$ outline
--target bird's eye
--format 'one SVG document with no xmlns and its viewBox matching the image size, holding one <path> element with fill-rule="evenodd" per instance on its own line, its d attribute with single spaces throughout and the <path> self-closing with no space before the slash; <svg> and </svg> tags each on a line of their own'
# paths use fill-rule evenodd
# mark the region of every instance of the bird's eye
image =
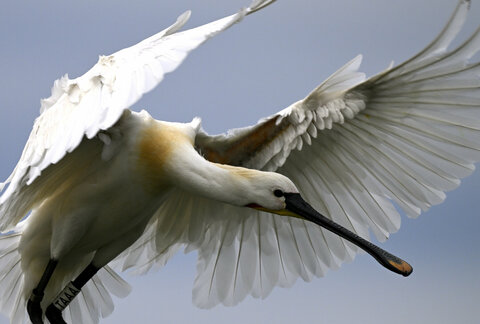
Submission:
<svg viewBox="0 0 480 324">
<path fill-rule="evenodd" d="M 273 190 L 275 191 L 273 192 L 276 197 L 283 197 L 284 195 L 283 191 L 279 189 L 275 189 L 277 190 Z"/>
</svg>

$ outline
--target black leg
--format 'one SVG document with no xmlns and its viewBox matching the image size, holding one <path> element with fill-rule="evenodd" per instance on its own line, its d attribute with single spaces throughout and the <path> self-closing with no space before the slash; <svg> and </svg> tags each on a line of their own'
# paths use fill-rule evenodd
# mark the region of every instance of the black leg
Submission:
<svg viewBox="0 0 480 324">
<path fill-rule="evenodd" d="M 59 261 L 52 259 L 50 259 L 44 272 L 37 286 L 33 291 L 27 303 L 27 309 L 30 319 L 33 324 L 43 324 L 42 315 L 42 310 L 40 304 L 43 298 L 45 289 Z"/>
<path fill-rule="evenodd" d="M 66 322 L 64 321 L 61 313 L 70 303 L 80 291 L 83 286 L 97 273 L 100 268 L 96 267 L 90 263 L 76 279 L 68 284 L 64 289 L 46 309 L 46 316 L 51 324 L 66 324 Z"/>
</svg>

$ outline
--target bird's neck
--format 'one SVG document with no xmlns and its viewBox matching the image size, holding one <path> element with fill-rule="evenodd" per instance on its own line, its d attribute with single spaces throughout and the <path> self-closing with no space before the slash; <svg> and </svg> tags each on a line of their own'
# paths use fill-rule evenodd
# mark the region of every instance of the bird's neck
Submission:
<svg viewBox="0 0 480 324">
<path fill-rule="evenodd" d="M 250 181 L 259 171 L 215 163 L 208 161 L 201 156 L 191 145 L 182 149 L 181 153 L 175 159 L 175 164 L 170 174 L 176 186 L 197 195 L 223 202 L 239 206 L 244 206 L 250 202 L 250 198 L 248 197 Z"/>
<path fill-rule="evenodd" d="M 184 124 L 161 123 L 145 128 L 140 137 L 139 146 L 139 156 L 138 163 L 142 178 L 145 184 L 150 190 L 161 191 L 173 186 L 177 187 L 197 195 L 235 205 L 243 206 L 248 203 L 249 197 L 245 197 L 250 181 L 259 171 L 225 165 L 209 162 L 194 149 L 194 139 L 195 133 Z"/>
</svg>

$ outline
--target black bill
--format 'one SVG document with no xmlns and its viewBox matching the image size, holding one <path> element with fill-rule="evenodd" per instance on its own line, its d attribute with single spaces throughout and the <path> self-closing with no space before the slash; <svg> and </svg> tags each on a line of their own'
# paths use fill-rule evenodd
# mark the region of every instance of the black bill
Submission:
<svg viewBox="0 0 480 324">
<path fill-rule="evenodd" d="M 408 263 L 384 250 L 343 227 L 322 215 L 314 209 L 297 193 L 285 193 L 286 209 L 302 218 L 312 222 L 338 235 L 356 245 L 371 255 L 382 265 L 393 272 L 406 276 L 410 275 L 412 273 L 413 269 Z"/>
</svg>

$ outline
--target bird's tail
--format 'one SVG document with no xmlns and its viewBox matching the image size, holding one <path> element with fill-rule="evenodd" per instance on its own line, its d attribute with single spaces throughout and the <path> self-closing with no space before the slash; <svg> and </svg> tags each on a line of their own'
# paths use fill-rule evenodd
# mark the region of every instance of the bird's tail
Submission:
<svg viewBox="0 0 480 324">
<path fill-rule="evenodd" d="M 64 315 L 65 320 L 69 323 L 98 323 L 100 317 L 105 317 L 112 313 L 114 306 L 112 298 L 112 294 L 118 297 L 124 297 L 128 295 L 131 289 L 130 285 L 126 282 L 113 270 L 109 267 L 105 266 L 84 287 L 80 293 L 65 310 Z M 10 323 L 15 324 L 25 323 L 28 317 L 26 311 L 26 303 L 28 296 L 25 295 L 24 286 L 25 276 L 21 266 L 21 256 L 18 249 L 22 231 L 21 229 L 6 235 L 0 235 L 0 312 L 4 314 L 10 318 Z"/>
<path fill-rule="evenodd" d="M 24 319 L 25 311 L 24 299 L 22 295 L 24 282 L 24 277 L 21 268 L 21 259 L 18 250 L 18 246 L 20 241 L 21 233 L 17 232 L 0 236 L 0 311 L 10 317 L 11 323 L 23 323 Z"/>
<path fill-rule="evenodd" d="M 80 293 L 65 310 L 63 314 L 67 323 L 75 323 L 79 324 L 90 323 L 94 324 L 98 323 L 100 318 L 105 318 L 113 312 L 114 306 L 111 294 L 121 298 L 125 297 L 131 292 L 131 286 L 125 281 L 112 269 L 108 266 L 105 266 L 83 287 Z"/>
</svg>

